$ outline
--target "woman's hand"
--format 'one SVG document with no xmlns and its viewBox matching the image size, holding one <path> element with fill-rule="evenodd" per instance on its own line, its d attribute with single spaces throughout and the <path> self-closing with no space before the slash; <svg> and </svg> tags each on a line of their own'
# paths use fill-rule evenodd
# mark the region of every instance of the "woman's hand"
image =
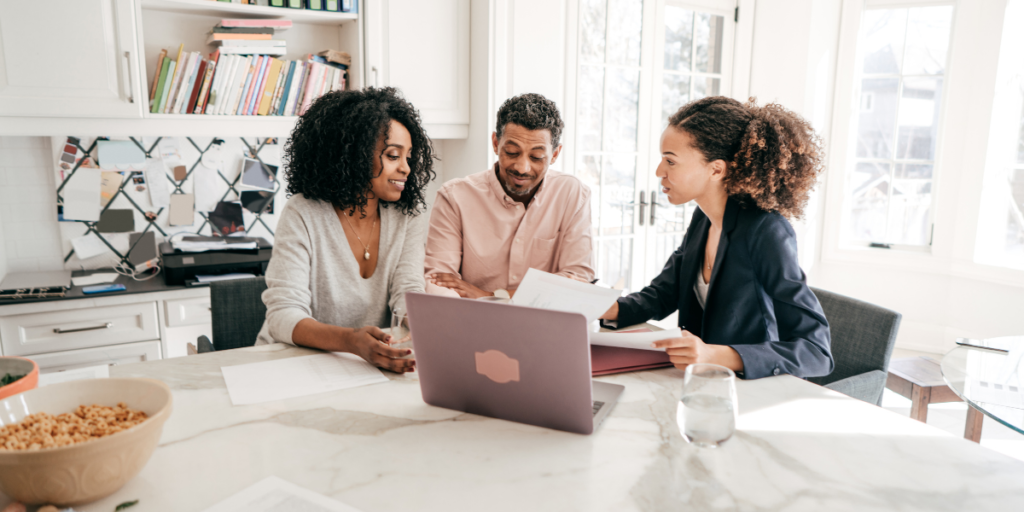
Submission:
<svg viewBox="0 0 1024 512">
<path fill-rule="evenodd" d="M 605 313 L 599 317 L 599 319 L 612 321 L 616 321 L 618 317 L 619 309 L 618 302 L 615 302 L 609 310 Z"/>
<path fill-rule="evenodd" d="M 474 299 L 485 296 L 492 296 L 493 292 L 487 292 L 461 279 L 453 274 L 448 273 L 432 274 L 426 278 L 435 285 L 450 289 L 458 293 L 460 297 Z"/>
<path fill-rule="evenodd" d="M 345 341 L 348 351 L 359 356 L 368 362 L 378 367 L 398 373 L 415 372 L 415 359 L 401 359 L 413 352 L 409 349 L 402 349 L 394 348 L 389 345 L 393 340 L 391 336 L 383 332 L 380 328 L 373 326 L 367 326 L 353 331 L 347 336 Z"/>
<path fill-rule="evenodd" d="M 706 344 L 698 337 L 687 331 L 682 331 L 682 337 L 656 341 L 651 346 L 655 348 L 665 348 L 670 360 L 676 368 L 683 370 L 691 364 L 708 363 L 721 365 L 736 371 L 741 371 L 743 367 L 742 360 L 737 352 L 727 345 L 712 345 Z"/>
</svg>

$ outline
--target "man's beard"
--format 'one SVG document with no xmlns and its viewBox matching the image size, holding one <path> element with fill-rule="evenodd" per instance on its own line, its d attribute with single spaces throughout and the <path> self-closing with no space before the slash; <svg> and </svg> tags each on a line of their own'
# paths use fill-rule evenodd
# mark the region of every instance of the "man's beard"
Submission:
<svg viewBox="0 0 1024 512">
<path fill-rule="evenodd" d="M 527 178 L 533 180 L 535 180 L 537 176 L 532 174 L 522 174 L 506 171 L 504 178 L 506 188 L 509 194 L 511 195 L 520 197 L 528 195 L 535 189 L 538 183 L 534 182 L 521 186 L 516 185 L 512 180 L 512 177 Z"/>
</svg>

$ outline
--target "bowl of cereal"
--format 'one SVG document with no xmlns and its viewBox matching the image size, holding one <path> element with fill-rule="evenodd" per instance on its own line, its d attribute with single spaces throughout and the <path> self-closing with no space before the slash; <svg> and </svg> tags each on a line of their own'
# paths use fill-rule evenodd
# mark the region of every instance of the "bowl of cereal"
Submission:
<svg viewBox="0 0 1024 512">
<path fill-rule="evenodd" d="M 0 401 L 0 492 L 25 504 L 52 504 L 66 506 L 87 503 L 111 495 L 142 470 L 159 442 L 163 425 L 172 412 L 171 390 L 162 381 L 140 378 L 110 378 L 60 383 L 24 392 Z"/>
</svg>

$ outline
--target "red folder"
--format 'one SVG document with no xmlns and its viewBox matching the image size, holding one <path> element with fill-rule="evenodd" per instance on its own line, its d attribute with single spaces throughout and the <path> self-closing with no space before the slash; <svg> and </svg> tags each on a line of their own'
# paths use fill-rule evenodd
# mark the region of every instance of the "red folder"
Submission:
<svg viewBox="0 0 1024 512">
<path fill-rule="evenodd" d="M 596 376 L 667 367 L 673 366 L 667 353 L 663 351 L 658 351 L 591 345 L 592 376 Z M 649 329 L 638 329 L 624 332 L 649 332 Z"/>
</svg>

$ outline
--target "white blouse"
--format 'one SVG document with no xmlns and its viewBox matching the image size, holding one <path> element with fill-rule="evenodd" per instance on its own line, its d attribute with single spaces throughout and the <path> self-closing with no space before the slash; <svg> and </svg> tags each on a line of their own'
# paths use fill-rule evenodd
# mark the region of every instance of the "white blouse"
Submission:
<svg viewBox="0 0 1024 512">
<path fill-rule="evenodd" d="M 694 290 L 698 299 L 700 306 L 704 309 L 709 288 L 709 284 L 704 281 L 702 267 L 698 267 L 697 277 L 695 281 Z"/>
</svg>

